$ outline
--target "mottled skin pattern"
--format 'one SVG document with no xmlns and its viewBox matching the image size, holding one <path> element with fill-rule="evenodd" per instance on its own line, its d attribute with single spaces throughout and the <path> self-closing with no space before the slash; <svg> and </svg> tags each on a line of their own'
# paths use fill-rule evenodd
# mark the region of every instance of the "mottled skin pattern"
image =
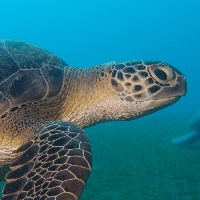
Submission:
<svg viewBox="0 0 200 200">
<path fill-rule="evenodd" d="M 3 170 L 10 163 L 10 172 L 7 173 L 6 178 L 8 182 L 4 187 L 2 200 L 10 199 L 55 199 L 60 200 L 67 199 L 71 200 L 78 199 L 80 195 L 91 170 L 91 148 L 87 137 L 85 133 L 81 128 L 87 127 L 103 121 L 122 120 L 134 119 L 149 114 L 174 103 L 186 93 L 186 84 L 184 76 L 177 70 L 169 65 L 161 62 L 138 61 L 120 62 L 112 62 L 87 69 L 72 68 L 55 55 L 31 45 L 18 41 L 0 40 L 0 47 L 0 159 L 0 165 Z"/>
</svg>

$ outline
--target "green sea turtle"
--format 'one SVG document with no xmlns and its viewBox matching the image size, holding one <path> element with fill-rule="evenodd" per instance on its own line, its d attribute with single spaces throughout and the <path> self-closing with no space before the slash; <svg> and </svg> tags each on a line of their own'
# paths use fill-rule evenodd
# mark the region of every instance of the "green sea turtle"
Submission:
<svg viewBox="0 0 200 200">
<path fill-rule="evenodd" d="M 192 130 L 192 131 L 187 134 L 184 135 L 176 138 L 172 140 L 172 143 L 176 145 L 186 145 L 184 146 L 190 145 L 194 143 L 199 140 L 200 140 L 200 111 L 196 113 L 189 121 L 189 125 Z"/>
<path fill-rule="evenodd" d="M 82 69 L 70 67 L 63 61 L 55 55 L 39 48 L 19 41 L 0 40 L 0 159 L 1 171 L 9 165 L 10 170 L 6 175 L 7 184 L 4 186 L 2 200 L 27 199 L 42 200 L 47 199 L 51 200 L 78 199 L 89 175 L 91 170 L 91 149 L 90 144 L 86 135 L 82 128 L 94 125 L 100 122 L 116 120 L 124 120 L 137 118 L 149 114 L 172 104 L 185 94 L 186 90 L 186 84 L 185 77 L 177 70 L 166 63 L 145 61 L 112 62 L 86 69 Z"/>
</svg>

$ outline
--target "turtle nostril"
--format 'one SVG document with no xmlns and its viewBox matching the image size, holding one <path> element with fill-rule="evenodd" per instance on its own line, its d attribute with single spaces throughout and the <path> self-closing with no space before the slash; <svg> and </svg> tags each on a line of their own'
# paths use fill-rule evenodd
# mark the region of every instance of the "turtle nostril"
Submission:
<svg viewBox="0 0 200 200">
<path fill-rule="evenodd" d="M 164 71 L 159 69 L 155 69 L 154 72 L 157 77 L 161 80 L 166 81 L 167 79 L 167 75 Z"/>
</svg>

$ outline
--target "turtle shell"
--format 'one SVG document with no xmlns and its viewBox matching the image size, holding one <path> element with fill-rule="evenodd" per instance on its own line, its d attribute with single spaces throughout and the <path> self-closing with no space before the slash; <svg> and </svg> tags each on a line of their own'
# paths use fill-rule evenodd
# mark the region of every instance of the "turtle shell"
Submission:
<svg viewBox="0 0 200 200">
<path fill-rule="evenodd" d="M 32 45 L 23 42 L 7 40 L 0 40 L 0 114 L 4 113 L 9 108 L 23 103 L 37 101 L 46 98 L 51 98 L 57 95 L 60 91 L 63 83 L 64 71 L 64 66 L 67 66 L 67 64 L 59 58 L 53 54 L 49 52 Z"/>
</svg>

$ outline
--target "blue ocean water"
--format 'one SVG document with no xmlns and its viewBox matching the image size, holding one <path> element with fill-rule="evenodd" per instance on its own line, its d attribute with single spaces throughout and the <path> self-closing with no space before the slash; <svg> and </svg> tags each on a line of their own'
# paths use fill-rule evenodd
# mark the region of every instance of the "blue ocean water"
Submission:
<svg viewBox="0 0 200 200">
<path fill-rule="evenodd" d="M 0 0 L 0 39 L 8 39 L 21 40 L 38 46 L 48 50 L 56 54 L 64 60 L 71 66 L 83 67 L 87 67 L 115 60 L 161 60 L 169 63 L 177 68 L 186 75 L 188 87 L 187 95 L 175 104 L 144 119 L 145 124 L 149 123 L 150 126 L 163 118 L 163 123 L 171 123 L 170 118 L 176 119 L 183 117 L 183 122 L 187 122 L 188 118 L 197 112 L 200 108 L 199 100 L 200 96 L 199 90 L 200 86 L 200 27 L 200 0 L 150 0 L 108 0 L 95 0 L 97 1 L 87 0 L 83 1 L 79 0 L 36 0 L 32 1 L 22 0 L 18 1 L 14 0 Z M 131 122 L 125 123 L 116 122 L 116 124 L 106 125 L 108 129 L 115 129 L 116 127 L 129 126 Z M 143 119 L 134 122 L 134 126 L 139 126 Z M 90 136 L 95 142 L 99 136 Z M 178 130 L 181 124 L 173 129 Z M 98 131 L 92 128 L 87 131 L 94 131 Z M 170 147 L 170 139 L 164 142 L 168 142 Z M 126 199 L 135 199 L 130 196 Z M 165 131 L 169 126 L 169 124 L 165 127 Z M 171 139 L 176 135 L 175 131 Z M 161 132 L 159 137 L 163 138 Z M 188 124 L 183 124 L 184 128 Z M 97 200 L 102 198 L 95 197 Z M 188 116 L 185 120 L 184 116 Z M 106 199 L 105 195 L 102 199 Z M 120 191 L 121 188 L 116 188 Z"/>
</svg>

